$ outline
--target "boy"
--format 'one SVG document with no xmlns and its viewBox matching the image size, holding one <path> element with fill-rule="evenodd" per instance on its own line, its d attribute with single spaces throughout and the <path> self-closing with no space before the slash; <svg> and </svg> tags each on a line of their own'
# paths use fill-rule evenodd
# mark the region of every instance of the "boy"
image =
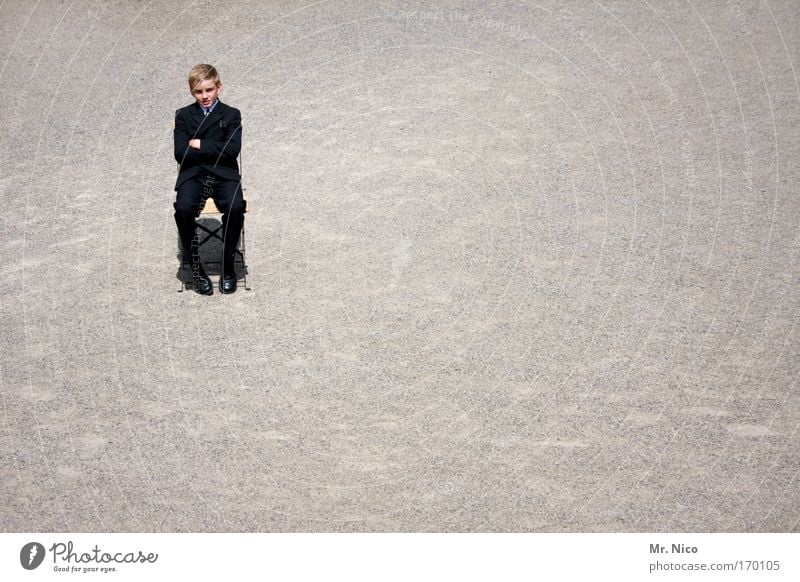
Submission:
<svg viewBox="0 0 800 582">
<path fill-rule="evenodd" d="M 241 190 L 241 178 L 237 161 L 241 148 L 241 115 L 239 110 L 226 105 L 219 100 L 222 87 L 217 70 L 212 65 L 198 64 L 191 69 L 188 79 L 190 91 L 196 102 L 176 111 L 174 134 L 174 156 L 180 167 L 176 185 L 175 219 L 183 249 L 182 263 L 191 267 L 195 291 L 203 295 L 213 295 L 213 286 L 198 258 L 195 221 L 209 195 L 223 214 L 223 256 L 220 290 L 223 294 L 235 293 L 237 285 L 234 264 L 235 253 L 244 221 L 244 205 Z"/>
</svg>

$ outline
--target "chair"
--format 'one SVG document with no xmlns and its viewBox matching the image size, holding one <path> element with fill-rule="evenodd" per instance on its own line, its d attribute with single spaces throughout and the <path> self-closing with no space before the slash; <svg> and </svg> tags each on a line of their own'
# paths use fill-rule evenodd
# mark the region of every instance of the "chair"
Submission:
<svg viewBox="0 0 800 582">
<path fill-rule="evenodd" d="M 196 227 L 205 233 L 205 237 L 198 240 L 198 254 L 202 246 L 212 240 L 218 240 L 220 244 L 224 244 L 223 236 L 222 232 L 223 228 L 221 219 L 222 213 L 217 207 L 213 198 L 209 196 L 205 201 L 204 205 L 199 214 L 198 218 L 208 217 L 215 215 L 219 215 L 219 225 L 207 225 L 200 221 L 196 220 Z M 247 275 L 248 269 L 245 258 L 245 227 L 243 223 L 238 247 L 235 251 L 234 259 L 236 263 L 240 263 L 242 268 L 244 288 L 246 291 L 252 290 L 247 281 Z M 242 186 L 241 190 L 245 215 L 248 210 L 248 206 L 246 198 L 244 197 L 246 189 Z M 186 277 L 182 277 L 179 292 L 183 292 L 187 287 Z M 182 254 L 182 245 L 178 236 L 178 252 L 180 257 Z M 239 160 L 240 174 L 243 173 L 242 157 L 240 153 Z M 217 264 L 221 264 L 221 259 L 216 261 L 203 261 L 206 263 Z"/>
</svg>

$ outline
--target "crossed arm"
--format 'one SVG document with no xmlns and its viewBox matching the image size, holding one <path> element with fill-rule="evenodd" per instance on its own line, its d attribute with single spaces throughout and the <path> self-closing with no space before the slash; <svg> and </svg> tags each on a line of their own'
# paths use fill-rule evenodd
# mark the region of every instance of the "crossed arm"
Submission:
<svg viewBox="0 0 800 582">
<path fill-rule="evenodd" d="M 196 138 L 188 133 L 183 115 L 177 114 L 175 119 L 174 140 L 174 154 L 176 161 L 180 164 L 187 162 L 201 162 L 217 164 L 221 158 L 228 158 L 235 161 L 241 151 L 241 117 L 238 113 L 226 123 L 223 141 Z"/>
</svg>

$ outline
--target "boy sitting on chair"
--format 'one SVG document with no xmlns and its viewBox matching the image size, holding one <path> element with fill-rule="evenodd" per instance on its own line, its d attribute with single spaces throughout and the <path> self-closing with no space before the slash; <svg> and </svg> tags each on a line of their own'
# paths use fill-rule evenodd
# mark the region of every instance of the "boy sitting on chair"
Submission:
<svg viewBox="0 0 800 582">
<path fill-rule="evenodd" d="M 241 115 L 239 110 L 226 105 L 219 100 L 222 87 L 217 70 L 212 65 L 198 64 L 191 69 L 188 79 L 190 91 L 196 102 L 176 111 L 174 133 L 174 156 L 180 167 L 176 185 L 175 218 L 183 250 L 182 262 L 191 269 L 195 292 L 204 295 L 213 295 L 213 286 L 200 261 L 197 246 L 195 220 L 204 206 L 207 197 L 211 196 L 222 213 L 223 237 L 223 255 L 220 291 L 224 294 L 234 293 L 238 284 L 234 270 L 234 259 L 244 221 L 244 206 L 241 188 L 241 178 L 237 161 L 241 148 Z"/>
</svg>

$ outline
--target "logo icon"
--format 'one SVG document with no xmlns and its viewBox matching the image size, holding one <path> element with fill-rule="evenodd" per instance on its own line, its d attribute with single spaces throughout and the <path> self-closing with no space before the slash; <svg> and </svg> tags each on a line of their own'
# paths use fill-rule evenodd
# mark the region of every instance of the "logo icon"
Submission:
<svg viewBox="0 0 800 582">
<path fill-rule="evenodd" d="M 45 549 L 43 545 L 37 542 L 31 542 L 23 546 L 20 553 L 20 562 L 23 568 L 27 570 L 33 570 L 40 566 L 45 557 Z"/>
</svg>

